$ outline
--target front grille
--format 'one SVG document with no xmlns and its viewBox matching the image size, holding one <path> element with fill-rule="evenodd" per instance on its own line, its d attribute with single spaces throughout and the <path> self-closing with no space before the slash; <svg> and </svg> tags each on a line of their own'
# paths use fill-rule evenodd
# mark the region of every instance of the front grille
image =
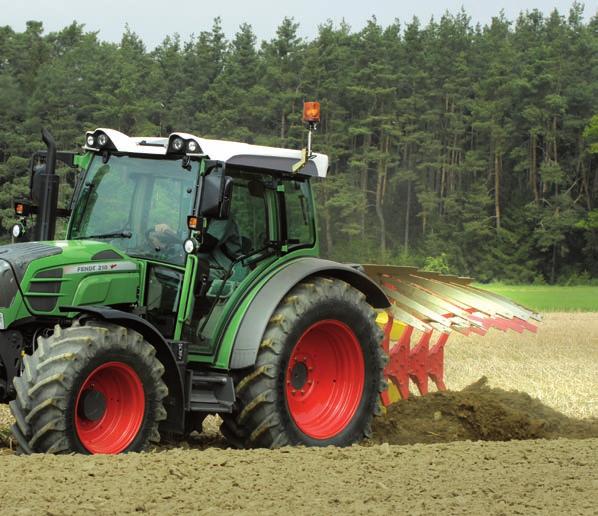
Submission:
<svg viewBox="0 0 598 516">
<path fill-rule="evenodd" d="M 26 296 L 30 306 L 33 310 L 38 311 L 51 312 L 55 308 L 58 301 L 61 285 L 61 281 L 63 274 L 63 268 L 57 268 L 43 271 L 36 274 L 29 286 Z"/>
</svg>

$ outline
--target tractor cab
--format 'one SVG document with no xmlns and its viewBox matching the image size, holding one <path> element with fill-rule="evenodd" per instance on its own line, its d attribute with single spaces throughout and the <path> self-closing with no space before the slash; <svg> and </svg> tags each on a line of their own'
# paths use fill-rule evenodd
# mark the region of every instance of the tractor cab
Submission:
<svg viewBox="0 0 598 516">
<path fill-rule="evenodd" d="M 168 339 L 185 339 L 191 353 L 210 354 L 214 352 L 214 334 L 227 301 L 252 273 L 283 255 L 299 250 L 317 255 L 317 244 L 313 198 L 309 181 L 313 177 L 325 177 L 327 167 L 327 156 L 315 155 L 296 173 L 292 169 L 302 158 L 301 152 L 206 139 L 176 132 L 167 138 L 131 138 L 115 130 L 98 129 L 86 134 L 85 153 L 75 160 L 83 167 L 78 175 L 70 208 L 65 242 L 102 242 L 107 249 L 98 259 L 131 259 L 139 268 L 138 298 L 134 308 Z M 31 199 L 40 200 L 35 191 L 44 189 L 37 184 L 48 175 L 33 169 Z M 27 205 L 26 213 L 37 213 L 37 227 L 44 223 L 42 219 L 43 207 Z M 48 212 L 57 213 L 55 206 Z"/>
</svg>

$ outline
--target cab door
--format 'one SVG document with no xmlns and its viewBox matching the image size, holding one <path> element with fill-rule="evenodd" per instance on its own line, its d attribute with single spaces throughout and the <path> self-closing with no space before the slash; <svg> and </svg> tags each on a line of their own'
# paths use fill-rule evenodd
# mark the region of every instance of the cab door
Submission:
<svg viewBox="0 0 598 516">
<path fill-rule="evenodd" d="M 228 220 L 209 220 L 200 251 L 196 257 L 195 280 L 188 306 L 190 315 L 184 323 L 182 334 L 182 339 L 190 342 L 190 354 L 211 355 L 214 351 L 215 334 L 225 312 L 229 305 L 228 301 L 239 295 L 239 291 L 246 280 L 262 261 L 273 257 L 267 242 L 277 239 L 278 229 L 276 225 L 276 181 L 272 175 L 258 172 L 227 168 L 226 175 L 233 178 L 233 189 L 230 213 Z"/>
</svg>

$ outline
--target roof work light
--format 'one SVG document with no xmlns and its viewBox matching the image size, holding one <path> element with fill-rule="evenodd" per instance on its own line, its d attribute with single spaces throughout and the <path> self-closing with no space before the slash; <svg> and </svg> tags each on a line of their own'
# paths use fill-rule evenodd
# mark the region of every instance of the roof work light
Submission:
<svg viewBox="0 0 598 516">
<path fill-rule="evenodd" d="M 101 131 L 97 130 L 91 134 L 91 132 L 86 135 L 86 144 L 87 148 L 94 149 L 115 150 L 116 148 L 111 141 L 108 135 Z"/>
</svg>

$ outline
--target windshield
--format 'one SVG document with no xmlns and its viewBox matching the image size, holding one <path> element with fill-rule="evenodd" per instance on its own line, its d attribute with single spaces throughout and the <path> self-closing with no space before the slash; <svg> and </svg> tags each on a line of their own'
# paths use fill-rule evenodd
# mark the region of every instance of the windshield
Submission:
<svg viewBox="0 0 598 516">
<path fill-rule="evenodd" d="M 130 256 L 145 258 L 181 265 L 186 261 L 182 244 L 189 235 L 186 216 L 191 215 L 199 165 L 196 161 L 190 163 L 191 170 L 183 167 L 181 161 L 124 156 L 111 156 L 107 163 L 103 163 L 101 156 L 95 156 L 88 170 L 76 202 L 71 223 L 70 239 L 82 239 L 86 238 L 107 241 Z"/>
</svg>

